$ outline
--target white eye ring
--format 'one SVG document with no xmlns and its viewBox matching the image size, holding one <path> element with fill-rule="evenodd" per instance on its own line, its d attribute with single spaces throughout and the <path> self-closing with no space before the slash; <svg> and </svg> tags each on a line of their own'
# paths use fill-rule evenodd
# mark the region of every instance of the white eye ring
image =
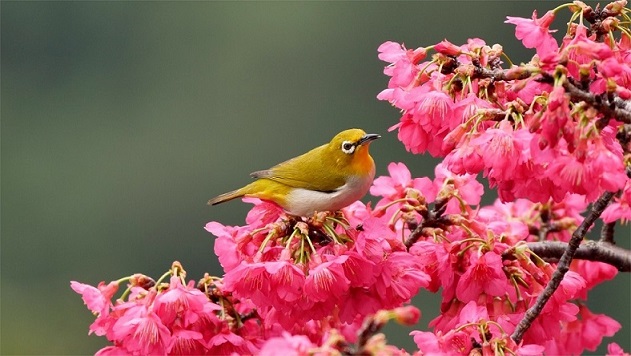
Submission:
<svg viewBox="0 0 631 356">
<path fill-rule="evenodd" d="M 347 154 L 352 154 L 355 150 L 355 144 L 349 141 L 344 141 L 341 147 L 343 152 Z"/>
</svg>

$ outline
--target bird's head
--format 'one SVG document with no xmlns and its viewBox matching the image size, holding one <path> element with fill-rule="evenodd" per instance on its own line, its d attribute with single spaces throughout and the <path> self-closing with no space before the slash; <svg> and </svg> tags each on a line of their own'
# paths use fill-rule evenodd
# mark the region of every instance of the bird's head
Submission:
<svg viewBox="0 0 631 356">
<path fill-rule="evenodd" d="M 366 134 L 362 129 L 347 129 L 335 135 L 328 145 L 328 153 L 337 167 L 345 167 L 342 169 L 349 169 L 348 174 L 364 174 L 374 169 L 374 164 L 372 159 L 369 154 L 369 146 L 372 141 L 381 137 L 379 134 Z"/>
</svg>

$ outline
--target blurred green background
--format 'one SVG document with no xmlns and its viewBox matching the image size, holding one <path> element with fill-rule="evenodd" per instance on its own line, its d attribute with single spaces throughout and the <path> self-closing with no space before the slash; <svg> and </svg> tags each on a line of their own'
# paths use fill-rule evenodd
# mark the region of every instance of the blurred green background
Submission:
<svg viewBox="0 0 631 356">
<path fill-rule="evenodd" d="M 512 25 L 503 24 L 506 15 L 529 17 L 535 7 L 541 14 L 559 3 L 540 2 L 1 2 L 1 190 L 1 354 L 91 354 L 106 344 L 104 339 L 86 335 L 93 317 L 69 286 L 70 279 L 95 284 L 138 272 L 158 277 L 177 259 L 183 263 L 190 279 L 198 279 L 206 272 L 222 274 L 213 251 L 213 237 L 202 228 L 210 220 L 241 225 L 249 206 L 238 201 L 215 207 L 205 206 L 208 198 L 247 183 L 251 171 L 263 169 L 329 140 L 337 131 L 354 126 L 385 136 L 371 147 L 380 174 L 385 174 L 388 161 L 406 161 L 415 175 L 433 175 L 431 157 L 408 155 L 392 133 L 385 131 L 399 119 L 397 111 L 374 97 L 387 83 L 376 47 L 390 39 L 415 47 L 429 45 L 446 38 L 459 45 L 469 37 L 481 37 L 491 44 L 500 42 L 514 61 L 524 61 L 533 53 L 519 50 Z M 630 351 L 629 275 L 623 275 L 592 292 L 591 309 L 614 316 L 624 327 L 613 340 Z M 423 309 L 422 329 L 438 313 L 439 297 L 423 293 L 414 302 Z M 410 329 L 388 327 L 389 338 L 399 345 L 411 347 Z M 618 228 L 618 241 L 628 247 L 629 229 Z M 567 13 L 556 24 L 563 27 Z"/>
</svg>

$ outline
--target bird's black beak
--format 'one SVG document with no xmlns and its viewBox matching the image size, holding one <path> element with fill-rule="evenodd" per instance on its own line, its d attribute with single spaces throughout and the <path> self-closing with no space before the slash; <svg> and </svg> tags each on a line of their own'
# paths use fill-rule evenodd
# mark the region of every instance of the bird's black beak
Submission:
<svg viewBox="0 0 631 356">
<path fill-rule="evenodd" d="M 363 145 L 368 143 L 381 137 L 379 134 L 366 134 L 360 138 L 357 143 L 357 145 Z"/>
</svg>

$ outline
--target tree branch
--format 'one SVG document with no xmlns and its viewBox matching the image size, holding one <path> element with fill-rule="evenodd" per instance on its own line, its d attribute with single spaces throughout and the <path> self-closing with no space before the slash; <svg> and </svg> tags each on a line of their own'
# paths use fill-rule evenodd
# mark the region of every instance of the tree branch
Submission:
<svg viewBox="0 0 631 356">
<path fill-rule="evenodd" d="M 572 99 L 583 101 L 596 109 L 605 115 L 606 119 L 613 118 L 628 124 L 631 123 L 631 102 L 628 102 L 613 94 L 608 98 L 585 91 L 573 84 L 570 80 L 567 80 L 562 84 Z M 606 121 L 604 124 L 600 124 L 601 128 L 606 126 Z"/>
<path fill-rule="evenodd" d="M 625 249 L 606 242 L 587 241 L 579 246 L 575 253 L 574 258 L 578 259 L 601 262 L 609 264 L 615 267 L 621 272 L 631 272 L 631 251 Z M 568 247 L 568 243 L 556 241 L 543 241 L 541 242 L 534 242 L 528 243 L 528 248 L 538 256 L 549 262 L 555 262 L 559 260 Z"/>
<path fill-rule="evenodd" d="M 499 80 L 504 81 L 520 80 L 528 78 L 539 73 L 537 69 L 533 67 L 521 67 L 521 66 L 506 70 L 502 69 L 496 69 L 492 70 L 479 66 L 475 66 L 474 71 L 475 77 L 480 78 L 489 78 L 495 81 Z"/>
<path fill-rule="evenodd" d="M 526 311 L 524 317 L 517 326 L 511 337 L 518 345 L 521 342 L 522 338 L 533 322 L 541 312 L 549 299 L 559 286 L 564 276 L 568 270 L 573 257 L 581 242 L 588 230 L 605 209 L 614 194 L 610 192 L 605 192 L 592 206 L 590 212 L 578 228 L 574 231 L 565 251 L 562 255 L 549 283 L 538 297 L 534 305 Z"/>
<path fill-rule="evenodd" d="M 583 101 L 596 109 L 605 115 L 605 121 L 599 124 L 601 127 L 605 127 L 609 118 L 614 118 L 627 124 L 631 124 L 631 101 L 627 101 L 612 93 L 607 95 L 596 95 L 581 89 L 569 80 L 567 80 L 562 84 L 572 99 Z M 535 75 L 541 74 L 544 79 L 552 79 L 552 75 L 545 73 L 541 73 L 539 69 L 534 67 L 516 67 L 509 69 L 496 69 L 492 70 L 479 66 L 474 66 L 474 77 L 481 78 L 489 78 L 493 80 L 497 80 L 508 81 L 525 79 Z"/>
<path fill-rule="evenodd" d="M 451 223 L 442 216 L 447 206 L 448 198 L 443 198 L 441 199 L 437 199 L 432 209 L 425 212 L 421 212 L 423 219 L 421 223 L 416 226 L 405 241 L 404 243 L 408 251 L 412 245 L 423 235 L 423 230 L 426 228 L 433 228 L 438 227 L 443 228 Z"/>
</svg>

